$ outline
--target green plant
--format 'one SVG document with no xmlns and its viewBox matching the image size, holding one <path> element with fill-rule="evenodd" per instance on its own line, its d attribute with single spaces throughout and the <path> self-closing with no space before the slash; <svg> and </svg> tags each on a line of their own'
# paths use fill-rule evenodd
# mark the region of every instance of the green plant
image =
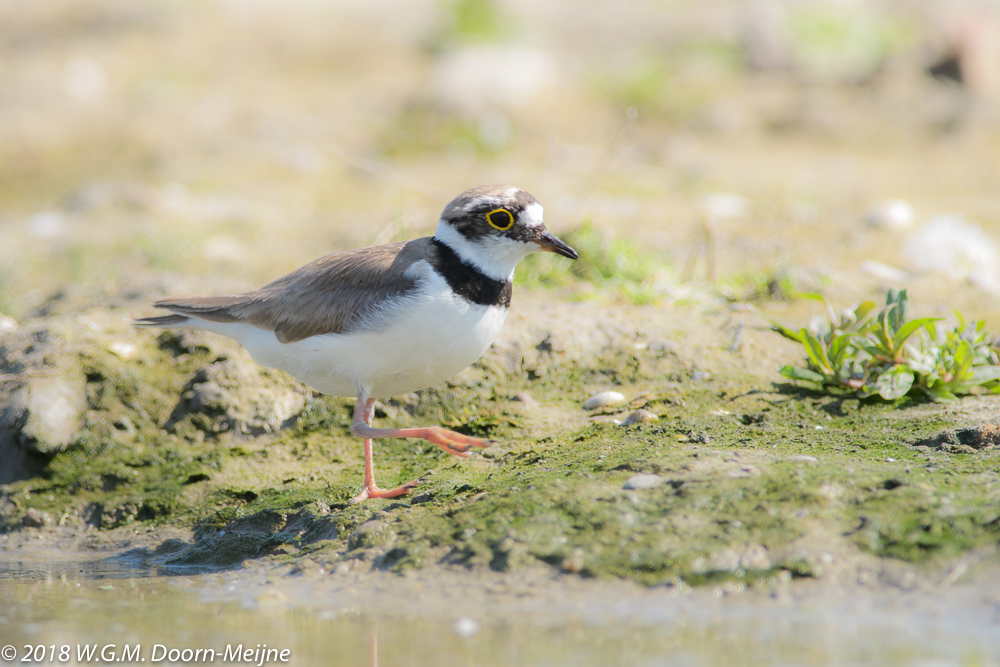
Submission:
<svg viewBox="0 0 1000 667">
<path fill-rule="evenodd" d="M 797 288 L 798 279 L 793 269 L 782 264 L 777 264 L 758 270 L 746 271 L 714 282 L 714 292 L 729 302 L 738 303 L 769 300 L 787 300 L 800 292 Z"/>
<path fill-rule="evenodd" d="M 606 294 L 612 294 L 632 303 L 655 303 L 663 297 L 663 291 L 659 284 L 669 273 L 667 259 L 627 238 L 614 238 L 587 222 L 579 227 L 559 235 L 580 253 L 581 260 L 575 261 L 561 258 L 545 257 L 550 262 L 535 262 L 530 256 L 516 275 L 517 284 L 533 288 L 568 286 L 583 284 L 591 285 Z"/>
<path fill-rule="evenodd" d="M 784 366 L 779 372 L 789 379 L 814 385 L 821 389 L 850 392 L 862 398 L 877 395 L 886 400 L 897 400 L 909 394 L 921 393 L 935 401 L 950 402 L 978 387 L 1000 394 L 1000 344 L 989 339 L 982 322 L 967 322 L 958 314 L 958 325 L 952 329 L 939 329 L 940 318 L 907 319 L 908 298 L 906 291 L 889 290 L 885 306 L 875 315 L 875 302 L 867 301 L 839 315 L 823 296 L 805 295 L 823 301 L 827 310 L 827 322 L 795 331 L 772 321 L 775 330 L 785 337 L 802 345 L 806 353 L 806 366 Z"/>
</svg>

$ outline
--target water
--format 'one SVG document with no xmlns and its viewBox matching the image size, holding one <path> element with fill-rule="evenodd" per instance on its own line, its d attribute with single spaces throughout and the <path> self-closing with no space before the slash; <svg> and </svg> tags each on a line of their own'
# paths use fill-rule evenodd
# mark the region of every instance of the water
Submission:
<svg viewBox="0 0 1000 667">
<path fill-rule="evenodd" d="M 524 583 L 487 578 L 471 582 L 460 576 L 407 577 L 315 573 L 297 577 L 266 568 L 168 576 L 139 566 L 126 559 L 0 564 L 0 648 L 16 655 L 2 664 L 107 664 L 124 661 L 169 665 L 231 662 L 235 651 L 251 651 L 241 664 L 429 666 L 668 665 L 1000 665 L 1000 604 L 970 608 L 957 599 L 939 608 L 932 599 L 900 597 L 886 604 L 849 597 L 812 601 L 775 599 L 758 595 L 714 596 L 709 590 L 680 595 L 571 578 Z"/>
</svg>

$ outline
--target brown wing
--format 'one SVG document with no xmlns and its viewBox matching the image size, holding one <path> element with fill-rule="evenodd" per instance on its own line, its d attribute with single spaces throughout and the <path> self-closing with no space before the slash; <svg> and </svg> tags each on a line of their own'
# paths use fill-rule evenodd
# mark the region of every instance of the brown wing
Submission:
<svg viewBox="0 0 1000 667">
<path fill-rule="evenodd" d="M 385 300 L 399 295 L 414 286 L 414 282 L 404 275 L 407 268 L 414 262 L 435 252 L 428 237 L 409 242 L 363 248 L 324 256 L 254 292 L 233 296 L 172 298 L 156 302 L 155 306 L 180 314 L 219 322 L 242 322 L 274 331 L 279 341 L 287 343 L 318 335 L 348 331 L 367 314 L 373 313 Z M 157 318 L 148 318 L 153 325 Z"/>
</svg>

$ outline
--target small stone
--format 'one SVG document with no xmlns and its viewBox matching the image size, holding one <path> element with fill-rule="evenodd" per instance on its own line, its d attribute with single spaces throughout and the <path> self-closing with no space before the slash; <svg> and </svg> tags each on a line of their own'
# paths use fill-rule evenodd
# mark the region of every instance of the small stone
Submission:
<svg viewBox="0 0 1000 667">
<path fill-rule="evenodd" d="M 457 620 L 454 626 L 454 632 L 459 636 L 465 638 L 471 637 L 479 632 L 481 628 L 481 624 L 473 618 L 467 616 L 463 616 Z"/>
<path fill-rule="evenodd" d="M 702 197 L 700 202 L 702 210 L 708 218 L 720 220 L 730 220 L 744 217 L 749 209 L 748 201 L 742 196 L 730 193 L 711 193 Z"/>
<path fill-rule="evenodd" d="M 138 351 L 138 349 L 136 345 L 128 341 L 115 340 L 109 344 L 109 350 L 122 359 L 127 360 L 133 358 Z"/>
<path fill-rule="evenodd" d="M 905 283 L 910 277 L 908 273 L 893 266 L 873 260 L 865 260 L 860 266 L 861 270 L 884 281 L 899 283 Z"/>
<path fill-rule="evenodd" d="M 624 402 L 625 398 L 621 393 L 613 391 L 605 391 L 593 395 L 583 403 L 583 408 L 587 410 L 591 410 L 606 406 L 618 404 Z"/>
<path fill-rule="evenodd" d="M 134 435 L 138 430 L 137 428 L 127 415 L 123 415 L 118 419 L 113 424 L 117 430 L 121 431 L 128 435 Z"/>
<path fill-rule="evenodd" d="M 659 475 L 647 473 L 640 473 L 629 478 L 625 483 L 622 489 L 629 490 L 638 490 L 654 488 L 662 484 L 665 480 Z"/>
<path fill-rule="evenodd" d="M 638 409 L 629 414 L 621 424 L 623 426 L 629 426 L 637 424 L 648 423 L 658 421 L 658 416 L 650 411 L 643 409 Z"/>
<path fill-rule="evenodd" d="M 816 495 L 828 502 L 833 502 L 839 499 L 844 494 L 845 490 L 843 487 L 838 484 L 830 482 L 824 482 L 817 490 Z"/>
<path fill-rule="evenodd" d="M 868 212 L 865 219 L 867 224 L 872 227 L 898 231 L 906 229 L 913 225 L 915 216 L 912 206 L 906 201 L 899 199 L 889 199 L 877 205 Z"/>
<path fill-rule="evenodd" d="M 819 463 L 819 459 L 816 457 L 808 455 L 793 455 L 786 458 L 787 461 L 799 462 L 810 463 Z"/>
<path fill-rule="evenodd" d="M 12 317 L 0 314 L 0 335 L 10 333 L 16 333 L 20 328 L 16 320 Z"/>
<path fill-rule="evenodd" d="M 31 443 L 29 448 L 38 453 L 50 456 L 63 450 L 73 439 L 75 435 L 83 425 L 83 419 L 87 404 L 82 378 L 70 373 L 65 373 L 57 375 L 33 377 L 27 393 L 27 412 L 26 421 L 21 430 L 21 438 Z"/>
<path fill-rule="evenodd" d="M 578 574 L 583 571 L 585 565 L 584 558 L 584 551 L 580 548 L 576 548 L 571 555 L 564 559 L 561 565 L 561 570 L 564 572 L 574 574 Z"/>
<path fill-rule="evenodd" d="M 749 544 L 740 558 L 740 565 L 743 569 L 750 570 L 758 570 L 760 571 L 767 570 L 772 567 L 772 561 L 767 549 L 763 546 L 759 544 Z"/>
<path fill-rule="evenodd" d="M 523 391 L 517 393 L 513 396 L 513 400 L 523 404 L 525 408 L 534 410 L 539 407 L 539 403 L 528 393 Z"/>
<path fill-rule="evenodd" d="M 737 552 L 730 548 L 724 548 L 719 551 L 712 554 L 707 563 L 707 569 L 711 571 L 726 572 L 731 572 L 740 568 L 740 556 Z"/>
</svg>

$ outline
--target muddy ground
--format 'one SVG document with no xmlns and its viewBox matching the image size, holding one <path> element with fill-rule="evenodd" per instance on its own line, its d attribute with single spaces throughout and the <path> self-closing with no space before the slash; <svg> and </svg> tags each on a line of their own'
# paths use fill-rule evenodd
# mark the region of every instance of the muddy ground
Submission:
<svg viewBox="0 0 1000 667">
<path fill-rule="evenodd" d="M 265 558 L 302 569 L 407 571 L 446 566 L 507 573 L 546 564 L 553 572 L 675 586 L 736 582 L 767 586 L 793 578 L 881 582 L 946 580 L 995 558 L 997 473 L 996 399 L 986 394 L 947 406 L 917 400 L 898 406 L 824 395 L 792 386 L 775 374 L 779 362 L 799 354 L 759 314 L 741 307 L 702 313 L 680 306 L 630 306 L 561 302 L 544 293 L 523 294 L 503 336 L 480 362 L 446 385 L 385 402 L 380 423 L 439 422 L 498 441 L 470 461 L 451 458 L 423 443 L 389 443 L 378 446 L 378 472 L 387 485 L 419 477 L 421 486 L 407 498 L 348 505 L 360 481 L 361 449 L 348 432 L 352 400 L 313 395 L 277 373 L 260 370 L 237 345 L 208 334 L 135 332 L 113 307 L 60 313 L 56 304 L 33 332 L 29 325 L 6 340 L 7 359 L 46 360 L 20 372 L 11 406 L 26 401 L 18 451 L 30 478 L 9 482 L 3 495 L 8 546 L 38 539 L 116 541 L 129 531 L 153 540 L 146 555 L 156 565 L 234 566 L 248 559 Z M 617 390 L 624 402 L 586 411 L 581 405 L 591 394 Z M 193 542 L 157 541 L 158 529 L 193 528 Z M 61 396 L 62 403 L 36 401 L 37 394 Z M 641 409 L 645 419 L 628 425 L 627 418 Z"/>
</svg>

